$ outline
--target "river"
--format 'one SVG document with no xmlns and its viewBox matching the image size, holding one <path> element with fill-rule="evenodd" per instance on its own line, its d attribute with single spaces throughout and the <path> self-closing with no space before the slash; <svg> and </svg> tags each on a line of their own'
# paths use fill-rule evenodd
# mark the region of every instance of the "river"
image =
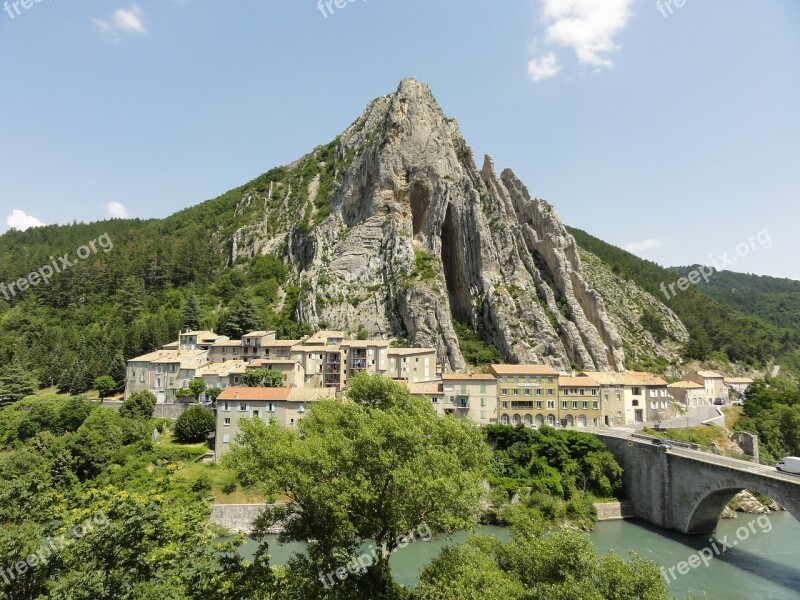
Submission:
<svg viewBox="0 0 800 600">
<path fill-rule="evenodd" d="M 755 515 L 739 514 L 738 519 L 722 521 L 712 543 L 709 536 L 687 536 L 663 531 L 635 520 L 599 522 L 590 537 L 603 555 L 613 550 L 625 556 L 629 549 L 665 567 L 671 596 L 682 600 L 689 594 L 702 599 L 705 591 L 709 600 L 800 600 L 800 524 L 789 513 L 772 513 L 767 522 L 763 517 L 759 522 Z M 464 531 L 448 539 L 438 539 L 428 543 L 418 542 L 396 552 L 390 560 L 395 579 L 403 585 L 412 586 L 417 583 L 420 570 L 447 545 L 463 541 L 470 535 Z M 270 549 L 274 564 L 284 564 L 293 553 L 303 551 L 306 545 L 298 543 L 281 546 L 272 537 Z M 505 529 L 496 527 L 481 527 L 478 532 L 507 540 L 510 534 Z M 708 568 L 701 562 L 698 553 L 716 554 L 714 547 L 720 554 L 709 560 Z M 698 567 L 689 569 L 688 562 L 693 555 L 699 557 L 692 560 Z M 243 551 L 249 555 L 255 548 L 251 542 Z M 684 574 L 679 573 L 678 566 L 684 562 Z M 724 539 L 731 547 L 725 549 Z M 668 573 L 671 566 L 673 577 Z"/>
</svg>

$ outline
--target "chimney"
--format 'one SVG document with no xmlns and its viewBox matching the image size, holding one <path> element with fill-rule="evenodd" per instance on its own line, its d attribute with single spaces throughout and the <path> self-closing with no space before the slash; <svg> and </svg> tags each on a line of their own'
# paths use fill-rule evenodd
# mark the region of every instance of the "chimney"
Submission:
<svg viewBox="0 0 800 600">
<path fill-rule="evenodd" d="M 236 390 L 235 393 L 235 399 L 238 399 L 238 390 Z"/>
</svg>

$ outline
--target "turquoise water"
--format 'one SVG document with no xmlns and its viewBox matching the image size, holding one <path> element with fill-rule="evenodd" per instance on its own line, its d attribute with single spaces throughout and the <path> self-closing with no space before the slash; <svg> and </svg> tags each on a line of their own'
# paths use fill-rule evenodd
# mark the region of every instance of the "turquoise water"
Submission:
<svg viewBox="0 0 800 600">
<path fill-rule="evenodd" d="M 765 521 L 757 522 L 755 516 L 742 514 L 735 520 L 723 521 L 713 539 L 721 551 L 724 537 L 732 547 L 709 561 L 708 568 L 702 564 L 683 575 L 673 568 L 674 580 L 668 574 L 670 595 L 681 600 L 690 594 L 702 599 L 704 591 L 711 600 L 800 600 L 800 524 L 789 513 L 775 513 L 769 516 L 770 531 Z M 705 548 L 713 552 L 710 536 L 687 536 L 663 531 L 635 520 L 598 523 L 591 537 L 602 555 L 613 550 L 624 555 L 630 550 L 669 569 L 678 565 Z M 437 539 L 429 543 L 417 542 L 397 551 L 390 559 L 393 574 L 399 583 L 410 587 L 417 583 L 421 569 L 437 555 L 444 546 L 462 542 L 472 534 L 462 531 L 451 538 Z M 269 542 L 274 564 L 284 564 L 295 553 L 305 550 L 305 544 L 299 543 L 280 545 L 274 536 Z M 477 532 L 507 540 L 510 536 L 506 529 L 495 527 L 480 527 Z M 243 551 L 248 556 L 255 550 L 255 544 L 250 541 Z M 746 529 L 746 539 L 739 541 L 737 533 L 744 539 Z"/>
</svg>

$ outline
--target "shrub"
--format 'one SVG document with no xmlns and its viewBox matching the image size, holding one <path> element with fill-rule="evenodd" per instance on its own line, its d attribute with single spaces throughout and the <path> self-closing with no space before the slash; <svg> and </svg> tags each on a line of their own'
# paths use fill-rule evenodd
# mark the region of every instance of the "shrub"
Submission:
<svg viewBox="0 0 800 600">
<path fill-rule="evenodd" d="M 175 424 L 174 433 L 176 441 L 183 443 L 195 443 L 205 441 L 208 435 L 215 430 L 215 419 L 213 414 L 207 409 L 200 407 L 192 407 L 184 412 L 177 420 Z"/>
<path fill-rule="evenodd" d="M 207 473 L 201 473 L 197 478 L 193 484 L 191 488 L 193 492 L 206 492 L 211 490 L 211 479 Z"/>
<path fill-rule="evenodd" d="M 127 400 L 125 400 L 119 410 L 119 416 L 131 419 L 149 419 L 153 416 L 153 412 L 156 404 L 156 398 L 151 392 L 143 391 L 131 395 Z"/>
</svg>

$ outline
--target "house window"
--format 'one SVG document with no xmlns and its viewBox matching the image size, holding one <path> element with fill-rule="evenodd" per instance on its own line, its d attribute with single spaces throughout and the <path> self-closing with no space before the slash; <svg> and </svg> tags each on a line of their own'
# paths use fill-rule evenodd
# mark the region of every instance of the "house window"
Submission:
<svg viewBox="0 0 800 600">
<path fill-rule="evenodd" d="M 227 412 L 231 411 L 230 410 L 229 402 L 224 402 L 223 401 L 222 406 L 223 411 Z"/>
<path fill-rule="evenodd" d="M 576 410 L 579 408 L 579 401 L 573 401 L 572 403 L 572 407 L 575 411 Z"/>
<path fill-rule="evenodd" d="M 508 407 L 508 401 L 504 400 L 503 402 L 502 400 L 502 408 L 507 409 Z"/>
<path fill-rule="evenodd" d="M 244 402 L 240 403 L 239 404 L 239 411 L 242 412 L 246 412 L 248 411 L 248 407 L 247 403 L 242 403 Z"/>
<path fill-rule="evenodd" d="M 269 413 L 274 413 L 275 411 L 275 406 L 273 402 L 269 402 L 268 404 L 267 402 L 266 411 Z"/>
<path fill-rule="evenodd" d="M 239 379 L 240 379 L 238 375 L 237 375 L 233 377 L 234 382 L 234 386 L 235 385 L 239 384 Z"/>
<path fill-rule="evenodd" d="M 487 412 L 485 411 L 481 411 L 480 413 L 480 417 L 483 421 L 484 420 L 487 418 Z"/>
<path fill-rule="evenodd" d="M 552 388 L 548 388 L 547 391 L 547 395 L 554 395 L 554 389 Z"/>
<path fill-rule="evenodd" d="M 260 416 L 260 410 L 254 410 L 252 415 L 254 419 L 255 418 L 259 418 Z"/>
<path fill-rule="evenodd" d="M 480 386 L 480 393 L 481 393 L 485 394 L 487 386 L 485 384 Z"/>
<path fill-rule="evenodd" d="M 570 390 L 568 388 L 564 388 L 562 391 L 564 396 L 568 396 L 570 394 Z"/>
<path fill-rule="evenodd" d="M 597 396 L 598 394 L 597 389 L 592 389 L 591 391 L 591 395 L 593 396 Z"/>
<path fill-rule="evenodd" d="M 547 403 L 547 408 L 550 409 L 555 409 L 555 401 L 553 400 L 548 400 Z"/>
<path fill-rule="evenodd" d="M 486 401 L 485 397 L 481 397 L 480 400 L 480 405 L 481 407 L 485 407 L 486 405 Z"/>
<path fill-rule="evenodd" d="M 593 408 L 594 410 L 598 410 L 599 408 L 599 402 L 597 401 L 593 401 Z"/>
<path fill-rule="evenodd" d="M 229 434 L 224 434 L 223 437 L 223 443 L 228 443 L 230 442 L 230 438 Z"/>
<path fill-rule="evenodd" d="M 561 406 L 564 410 L 568 409 L 569 403 L 569 402 L 565 400 L 563 401 Z"/>
<path fill-rule="evenodd" d="M 537 388 L 536 391 L 536 395 L 543 395 L 543 392 L 542 388 Z M 552 390 L 548 390 L 548 392 L 552 392 Z"/>
<path fill-rule="evenodd" d="M 589 407 L 589 402 L 587 401 L 583 401 L 582 405 L 584 410 L 587 410 Z"/>
<path fill-rule="evenodd" d="M 542 409 L 543 405 L 543 401 L 539 400 L 540 401 L 536 401 L 536 408 L 538 409 Z"/>
<path fill-rule="evenodd" d="M 231 419 L 229 418 L 225 418 L 224 421 L 224 425 L 225 427 L 229 427 L 231 424 Z"/>
<path fill-rule="evenodd" d="M 579 394 L 580 396 L 584 396 L 585 394 L 585 390 L 584 388 L 580 388 L 579 390 Z"/>
</svg>

